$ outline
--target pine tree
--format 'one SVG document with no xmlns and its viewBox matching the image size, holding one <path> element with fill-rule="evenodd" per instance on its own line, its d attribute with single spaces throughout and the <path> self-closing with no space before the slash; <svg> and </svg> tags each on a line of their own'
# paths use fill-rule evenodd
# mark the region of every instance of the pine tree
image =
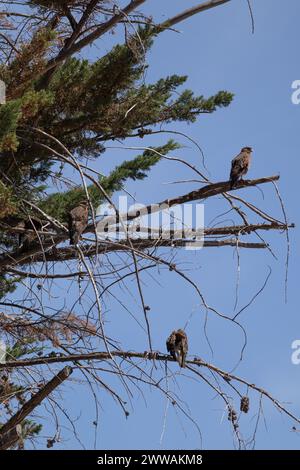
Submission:
<svg viewBox="0 0 300 470">
<path fill-rule="evenodd" d="M 197 96 L 190 90 L 184 88 L 187 76 L 172 75 L 160 79 L 155 83 L 146 83 L 147 55 L 157 37 L 174 24 L 186 18 L 187 14 L 176 17 L 158 25 L 135 10 L 144 2 L 140 0 L 132 1 L 122 12 L 108 1 L 68 0 L 33 0 L 26 2 L 26 13 L 33 15 L 24 32 L 18 22 L 18 16 L 10 15 L 9 19 L 16 28 L 14 34 L 15 46 L 6 41 L 0 63 L 0 79 L 6 83 L 6 103 L 0 106 L 0 298 L 5 306 L 13 298 L 15 290 L 24 288 L 25 272 L 34 263 L 55 262 L 54 270 L 59 278 L 67 260 L 74 263 L 67 273 L 80 270 L 76 276 L 80 288 L 86 270 L 91 277 L 86 258 L 107 250 L 107 245 L 95 244 L 95 237 L 79 249 L 67 246 L 69 212 L 85 198 L 89 199 L 91 227 L 98 207 L 116 193 L 124 190 L 127 181 L 145 180 L 165 156 L 180 148 L 180 143 L 174 140 L 166 140 L 156 147 L 147 146 L 147 137 L 165 125 L 171 125 L 176 122 L 193 123 L 203 114 L 211 113 L 230 105 L 234 94 L 222 90 L 211 96 Z M 56 359 L 57 354 L 73 354 L 75 349 L 65 347 L 65 341 L 79 343 L 78 351 L 85 350 L 86 342 L 98 336 L 103 339 L 103 324 L 94 317 L 91 323 L 88 316 L 82 319 L 71 313 L 44 314 L 42 305 L 29 294 L 30 303 L 25 295 L 24 302 L 13 315 L 0 317 L 0 324 L 8 345 L 9 361 L 42 356 L 46 362 Z M 110 141 L 126 142 L 133 137 L 139 137 L 145 147 L 145 151 L 137 151 L 133 159 L 122 162 L 107 175 L 87 171 L 87 167 L 98 168 L 102 158 L 110 158 L 106 145 Z M 126 26 L 124 43 L 114 45 L 108 53 L 93 61 L 81 58 L 76 54 L 124 21 Z M 5 371 L 0 381 L 0 401 L 4 388 L 13 398 L 3 402 L 7 419 L 28 397 L 14 380 L 8 379 L 10 372 Z M 8 447 L 23 446 L 24 439 L 39 434 L 41 425 L 27 419 L 22 421 L 22 438 L 14 439 Z M 134 258 L 134 270 L 138 271 L 135 250 L 153 249 L 156 243 L 133 245 L 134 241 L 123 241 L 122 249 L 127 247 Z M 39 292 L 44 288 L 38 275 L 31 274 L 31 280 Z M 67 172 L 70 167 L 78 171 L 77 181 L 69 181 Z M 107 354 L 109 346 L 118 351 L 115 340 L 107 339 L 103 343 Z M 213 193 L 224 195 L 228 189 L 226 182 Z M 41 278 L 52 278 L 48 267 Z M 139 25 L 129 29 L 130 21 L 138 21 Z M 55 438 L 48 440 L 48 448 L 55 444 Z M 90 282 L 97 290 L 97 282 L 90 277 Z M 173 263 L 169 263 L 169 270 L 177 270 Z M 149 308 L 143 304 L 145 318 Z M 94 302 L 99 306 L 99 292 Z M 48 349 L 54 349 L 50 355 L 45 356 Z M 130 13 L 135 13 L 134 20 L 129 18 Z M 167 246 L 173 246 L 173 240 L 169 240 Z M 117 248 L 113 245 L 109 248 L 113 251 Z"/>
<path fill-rule="evenodd" d="M 185 82 L 188 77 L 175 75 L 159 80 L 156 84 L 145 85 L 142 79 L 145 69 L 145 53 L 150 49 L 158 30 L 150 25 L 139 28 L 135 35 L 128 37 L 125 44 L 114 46 L 109 53 L 92 63 L 86 60 L 70 57 L 57 67 L 48 84 L 43 83 L 51 49 L 60 47 L 61 41 L 59 27 L 54 20 L 49 25 L 39 27 L 33 33 L 31 39 L 21 44 L 19 54 L 13 54 L 9 63 L 0 66 L 0 77 L 6 84 L 7 104 L 0 106 L 0 168 L 1 176 L 0 198 L 6 198 L 0 216 L 4 223 L 10 223 L 10 215 L 26 221 L 30 215 L 42 217 L 24 204 L 24 200 L 32 202 L 57 220 L 66 223 L 69 211 L 82 198 L 84 190 L 77 187 L 68 191 L 52 194 L 52 182 L 48 179 L 54 174 L 59 179 L 60 171 L 53 157 L 53 139 L 56 139 L 79 158 L 97 159 L 105 152 L 104 143 L 109 140 L 123 140 L 137 133 L 141 137 L 150 133 L 152 128 L 160 124 L 178 121 L 194 122 L 200 114 L 214 112 L 217 108 L 229 105 L 233 97 L 231 93 L 222 91 L 207 99 L 202 96 L 196 97 L 191 90 L 177 91 Z M 115 169 L 112 174 L 101 178 L 101 186 L 110 194 L 121 189 L 127 179 L 144 179 L 153 166 L 162 158 L 147 149 L 143 154 Z M 72 2 L 37 1 L 28 3 L 38 7 L 41 12 L 55 14 L 73 6 L 85 4 L 89 2 Z M 89 191 L 93 204 L 96 209 L 104 197 L 98 187 L 91 185 Z M 166 155 L 179 146 L 171 140 L 155 150 Z M 4 241 L 5 251 L 8 246 L 17 247 L 13 244 L 14 236 L 8 237 Z M 11 280 L 4 282 L 1 292 L 11 291 Z M 45 134 L 41 136 L 34 131 L 41 128 Z M 55 150 L 60 152 L 60 148 L 54 143 Z M 129 109 L 130 113 L 123 119 Z"/>
</svg>

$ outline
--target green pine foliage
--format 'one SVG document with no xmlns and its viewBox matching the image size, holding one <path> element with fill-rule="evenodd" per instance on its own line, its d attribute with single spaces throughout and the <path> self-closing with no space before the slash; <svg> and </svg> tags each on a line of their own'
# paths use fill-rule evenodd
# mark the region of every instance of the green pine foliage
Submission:
<svg viewBox="0 0 300 470">
<path fill-rule="evenodd" d="M 179 144 L 171 140 L 166 145 L 158 147 L 150 148 L 138 156 L 131 160 L 125 161 L 114 169 L 107 177 L 104 176 L 100 178 L 99 183 L 101 187 L 108 195 L 112 195 L 113 193 L 122 189 L 126 180 L 142 180 L 147 177 L 150 169 L 160 161 L 163 155 L 167 155 L 170 152 L 179 148 Z M 70 210 L 81 202 L 86 196 L 84 189 L 81 187 L 77 187 L 69 191 L 65 192 L 54 193 L 44 199 L 38 206 L 45 212 L 63 223 L 67 223 L 67 217 Z M 106 199 L 98 185 L 90 185 L 88 188 L 89 197 L 95 209 Z"/>
<path fill-rule="evenodd" d="M 30 4 L 35 7 L 37 6 L 41 8 L 41 9 L 45 9 L 53 11 L 54 10 L 60 11 L 64 11 L 65 6 L 66 7 L 74 6 L 77 4 L 83 3 L 83 1 L 75 0 L 30 0 Z"/>
<path fill-rule="evenodd" d="M 4 274 L 1 274 L 0 277 L 0 300 L 9 294 L 13 293 L 16 290 L 17 286 L 18 279 L 13 278 L 15 279 L 10 278 Z"/>
<path fill-rule="evenodd" d="M 104 154 L 106 141 L 118 139 L 122 140 L 137 135 L 144 139 L 143 144 L 147 147 L 145 136 L 158 126 L 171 124 L 177 121 L 193 123 L 200 114 L 211 113 L 218 109 L 229 105 L 234 96 L 223 90 L 211 97 L 197 96 L 190 90 L 182 89 L 188 77 L 174 74 L 149 84 L 145 83 L 146 55 L 159 32 L 150 25 L 139 27 L 136 35 L 126 37 L 126 41 L 113 47 L 108 53 L 94 62 L 72 56 L 58 66 L 48 83 L 43 81 L 43 72 L 53 49 L 61 47 L 59 33 L 55 28 L 55 22 L 34 30 L 31 38 L 19 45 L 18 54 L 12 54 L 11 59 L 0 64 L 0 78 L 5 81 L 7 90 L 7 103 L 0 106 L 0 175 L 0 222 L 14 215 L 27 221 L 29 214 L 36 215 L 22 201 L 32 201 L 46 213 L 63 223 L 67 223 L 68 211 L 86 197 L 83 188 L 79 187 L 53 193 L 52 175 L 59 179 L 63 170 L 58 170 L 54 152 L 63 152 L 60 142 L 79 159 L 95 159 Z M 121 191 L 127 180 L 142 180 L 148 176 L 152 167 L 160 161 L 160 157 L 178 148 L 178 143 L 171 141 L 156 148 L 157 153 L 148 150 L 128 161 L 124 161 L 108 175 L 99 179 L 100 186 L 111 196 L 115 191 Z M 68 8 L 83 2 L 46 0 L 29 2 L 33 9 L 37 7 L 62 14 Z M 87 189 L 95 210 L 105 198 L 97 185 L 90 184 Z M 4 231 L 1 235 L 0 246 L 3 251 L 16 249 L 16 237 Z M 2 274 L 0 281 L 0 296 L 5 296 L 13 291 L 16 282 Z M 41 129 L 45 134 L 37 133 L 36 129 Z"/>
<path fill-rule="evenodd" d="M 12 101 L 0 107 L 0 152 L 7 150 L 17 150 L 17 143 L 16 130 L 19 118 L 21 117 L 20 110 L 20 101 Z"/>
<path fill-rule="evenodd" d="M 63 223 L 67 223 L 68 211 L 86 197 L 83 188 L 78 187 L 53 193 L 52 176 L 59 179 L 63 173 L 63 167 L 57 171 L 56 153 L 64 153 L 59 141 L 80 160 L 84 158 L 91 159 L 99 158 L 105 151 L 105 141 L 118 139 L 123 140 L 131 136 L 144 137 L 143 145 L 147 147 L 145 136 L 155 130 L 156 126 L 167 125 L 179 121 L 193 123 L 200 114 L 212 113 L 217 109 L 229 105 L 234 95 L 222 90 L 212 97 L 197 96 L 190 90 L 182 89 L 188 77 L 174 74 L 151 84 L 145 84 L 146 56 L 158 32 L 150 25 L 139 27 L 136 35 L 127 37 L 125 43 L 114 46 L 107 54 L 94 62 L 72 56 L 58 66 L 47 84 L 43 79 L 43 71 L 54 47 L 59 47 L 59 35 L 54 26 L 49 25 L 33 31 L 31 39 L 21 44 L 18 51 L 6 64 L 0 65 L 0 78 L 5 81 L 7 90 L 7 103 L 0 106 L 0 176 L 0 196 L 0 221 L 12 215 L 27 221 L 29 214 L 36 215 L 22 201 L 32 201 L 46 213 Z M 178 148 L 178 143 L 171 141 L 156 148 L 157 153 L 148 150 L 129 161 L 124 161 L 108 175 L 99 179 L 100 186 L 111 196 L 115 191 L 121 191 L 127 180 L 142 180 L 148 176 L 152 167 L 161 160 L 159 153 L 164 155 Z M 63 12 L 77 2 L 33 1 L 30 6 Z M 97 185 L 91 184 L 87 189 L 95 210 L 105 198 Z M 3 232 L 0 243 L 4 250 L 15 248 L 15 237 Z M 0 294 L 4 296 L 10 292 L 14 285 L 2 275 Z"/>
<path fill-rule="evenodd" d="M 94 63 L 72 57 L 57 68 L 45 90 L 38 77 L 48 58 L 50 49 L 56 41 L 56 33 L 49 28 L 44 28 L 34 33 L 31 42 L 23 45 L 19 54 L 6 66 L 1 65 L 0 74 L 5 79 L 7 86 L 8 103 L 0 108 L 0 169 L 7 175 L 6 187 L 10 187 L 8 181 L 12 178 L 17 201 L 21 198 L 37 201 L 36 184 L 47 182 L 54 164 L 53 152 L 62 152 L 61 148 L 50 136 L 58 140 L 79 158 L 97 158 L 104 153 L 106 140 L 122 139 L 138 134 L 142 137 L 149 129 L 162 124 L 169 124 L 176 121 L 194 122 L 201 113 L 211 113 L 219 107 L 228 106 L 232 99 L 232 94 L 222 91 L 207 99 L 202 96 L 195 96 L 191 90 L 179 91 L 188 77 L 175 75 L 161 79 L 153 84 L 144 84 L 145 54 L 150 48 L 156 33 L 149 25 L 138 30 L 138 35 L 127 38 L 126 44 L 114 46 L 111 51 Z M 138 157 L 130 163 L 126 162 L 101 182 L 109 194 L 121 188 L 127 178 L 135 179 L 140 178 L 138 165 L 142 164 L 141 173 L 145 178 L 143 166 L 147 159 L 147 173 L 152 165 L 157 163 L 157 157 Z M 82 195 L 76 190 L 50 196 L 41 202 L 41 206 L 60 220 L 66 220 L 66 212 Z M 97 204 L 102 200 L 98 189 L 91 187 L 91 198 Z M 48 8 L 53 8 L 55 2 L 34 2 Z M 37 134 L 35 128 L 43 129 L 45 135 Z"/>
<path fill-rule="evenodd" d="M 167 144 L 161 147 L 150 148 L 143 152 L 143 154 L 130 161 L 125 161 L 114 169 L 108 177 L 103 177 L 100 182 L 105 191 L 110 194 L 123 188 L 123 183 L 128 179 L 137 180 L 142 180 L 147 177 L 147 174 L 151 168 L 155 165 L 166 155 L 170 152 L 180 148 L 180 145 L 171 139 Z"/>
<path fill-rule="evenodd" d="M 29 11 L 37 15 L 44 15 L 45 21 L 36 21 L 21 38 L 15 37 L 16 42 L 10 53 L 0 61 L 0 79 L 6 83 L 6 104 L 0 105 L 0 258 L 21 254 L 17 232 L 10 231 L 12 222 L 28 222 L 30 216 L 36 220 L 42 218 L 41 213 L 27 204 L 32 202 L 47 215 L 67 225 L 69 211 L 86 197 L 83 187 L 65 183 L 64 175 L 65 164 L 58 160 L 60 155 L 67 156 L 71 153 L 78 161 L 91 166 L 91 161 L 98 158 L 97 167 L 101 169 L 101 160 L 105 155 L 107 142 L 139 136 L 143 141 L 144 152 L 121 163 L 106 176 L 100 176 L 97 184 L 88 183 L 89 196 L 95 211 L 105 199 L 103 191 L 110 196 L 126 187 L 126 181 L 143 181 L 164 156 L 180 148 L 178 143 L 171 140 L 150 148 L 147 135 L 162 127 L 166 128 L 176 122 L 193 123 L 203 114 L 211 113 L 230 104 L 233 98 L 232 93 L 221 91 L 207 98 L 203 95 L 197 96 L 191 90 L 184 88 L 188 77 L 175 74 L 161 78 L 153 84 L 146 81 L 147 55 L 160 30 L 149 24 L 138 28 L 135 35 L 126 34 L 124 44 L 115 45 L 110 51 L 95 61 L 82 59 L 77 55 L 70 55 L 63 61 L 59 61 L 49 76 L 47 66 L 51 60 L 68 47 L 68 41 L 83 7 L 89 5 L 91 0 L 32 0 L 24 3 L 30 6 Z M 16 360 L 29 355 L 43 353 L 43 346 L 48 339 L 56 348 L 55 333 L 48 324 L 46 331 L 23 328 L 25 332 L 8 350 L 9 357 Z M 1 423 L 23 404 L 30 395 L 10 378 L 10 372 L 6 371 L 0 378 Z M 9 297 L 24 278 L 9 275 L 2 269 L 0 277 L 0 300 Z M 22 440 L 40 434 L 41 426 L 29 420 L 22 422 L 22 438 L 18 445 L 22 449 Z M 75 18 L 66 35 L 66 28 L 72 7 Z M 89 29 L 94 24 L 96 15 L 92 15 L 85 28 Z M 50 448 L 53 443 L 50 438 L 48 443 Z"/>
<path fill-rule="evenodd" d="M 11 360 L 16 360 L 28 355 L 33 354 L 37 355 L 36 354 L 43 350 L 43 348 L 42 348 L 36 344 L 36 339 L 31 337 L 24 337 L 26 338 L 22 338 L 22 341 L 18 341 L 10 348 L 9 346 L 7 349 L 7 357 Z"/>
</svg>

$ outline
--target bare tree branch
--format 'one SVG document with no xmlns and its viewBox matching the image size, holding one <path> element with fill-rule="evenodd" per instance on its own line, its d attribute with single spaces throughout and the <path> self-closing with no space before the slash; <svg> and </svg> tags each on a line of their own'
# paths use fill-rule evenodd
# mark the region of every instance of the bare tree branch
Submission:
<svg viewBox="0 0 300 470">
<path fill-rule="evenodd" d="M 221 5 L 229 2 L 231 0 L 210 0 L 196 6 L 186 10 L 167 20 L 157 26 L 158 29 L 162 29 L 169 28 L 189 18 L 194 15 L 212 8 L 214 8 Z"/>
<path fill-rule="evenodd" d="M 153 238 L 155 239 L 131 239 L 130 245 L 127 240 L 116 242 L 112 241 L 108 241 L 105 243 L 99 243 L 98 248 L 94 245 L 90 245 L 87 247 L 81 247 L 84 256 L 89 257 L 102 254 L 106 254 L 114 252 L 129 251 L 133 249 L 138 250 L 150 249 L 164 247 L 176 248 L 185 247 L 194 243 L 196 248 L 200 241 L 186 240 L 164 240 Z M 75 247 L 66 247 L 62 248 L 54 248 L 53 250 L 45 251 L 44 253 L 34 254 L 21 258 L 16 261 L 16 264 L 21 265 L 45 261 L 65 261 L 79 258 L 78 257 L 78 253 Z M 203 240 L 203 248 L 216 247 L 223 247 L 227 246 L 254 249 L 263 249 L 269 246 L 265 243 L 260 243 L 242 242 L 234 238 L 233 239 L 221 240 Z M 10 259 L 11 265 L 7 267 L 7 271 L 10 272 L 15 261 Z"/>
<path fill-rule="evenodd" d="M 119 22 L 124 19 L 124 16 L 128 15 L 144 3 L 147 0 L 132 0 L 122 11 L 118 11 L 115 15 L 106 22 L 102 24 L 92 32 L 76 43 L 72 43 L 66 47 L 62 49 L 58 56 L 51 60 L 49 62 L 44 71 L 45 73 L 56 67 L 65 60 L 72 55 L 78 52 L 83 48 L 102 36 L 113 28 Z M 43 80 L 41 85 L 44 85 Z"/>
<path fill-rule="evenodd" d="M 13 430 L 17 425 L 22 423 L 27 416 L 31 414 L 34 409 L 41 404 L 43 400 L 49 396 L 57 387 L 71 375 L 72 371 L 71 367 L 68 366 L 63 369 L 54 377 L 38 392 L 28 401 L 24 404 L 22 408 L 3 425 L 0 429 L 0 441 L 5 438 L 6 434 Z M 4 450 L 7 449 L 7 441 L 4 447 L 0 447 L 0 450 Z"/>
<path fill-rule="evenodd" d="M 125 359 L 132 358 L 130 359 L 138 358 L 146 360 L 152 360 L 168 362 L 177 362 L 172 356 L 156 352 L 143 352 L 143 353 L 128 351 L 112 351 L 111 353 L 103 352 L 97 352 L 86 354 L 76 354 L 66 357 L 47 357 L 17 361 L 11 361 L 4 364 L 0 364 L 0 370 L 5 367 L 14 369 L 15 368 L 37 365 L 81 361 L 86 360 L 86 361 L 93 360 L 106 361 L 110 359 L 110 354 L 113 356 Z M 287 410 L 283 405 L 268 392 L 252 383 L 251 383 L 240 377 L 229 372 L 227 372 L 214 365 L 196 357 L 192 360 L 186 360 L 186 364 L 189 366 L 196 366 L 206 368 L 218 374 L 227 381 L 237 381 L 258 392 L 273 402 L 278 409 L 289 416 L 293 420 L 300 424 L 300 419 Z M 192 371 L 195 370 L 191 367 L 187 367 Z M 2 429 L 1 428 L 0 437 L 2 433 Z"/>
</svg>

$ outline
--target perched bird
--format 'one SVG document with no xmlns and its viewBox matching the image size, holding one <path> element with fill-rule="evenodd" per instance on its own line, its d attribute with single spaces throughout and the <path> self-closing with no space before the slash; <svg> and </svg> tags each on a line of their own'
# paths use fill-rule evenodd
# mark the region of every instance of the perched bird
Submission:
<svg viewBox="0 0 300 470">
<path fill-rule="evenodd" d="M 177 330 L 174 330 L 167 339 L 166 344 L 167 350 L 175 360 L 179 363 L 180 367 L 185 367 L 185 361 L 188 350 L 188 341 L 186 333 L 181 329 Z"/>
<path fill-rule="evenodd" d="M 77 206 L 70 211 L 69 216 L 69 227 L 70 245 L 77 245 L 79 241 L 82 234 L 86 228 L 88 224 L 88 219 L 89 205 L 88 201 L 84 200 Z"/>
<path fill-rule="evenodd" d="M 232 160 L 231 171 L 230 176 L 231 188 L 233 188 L 237 181 L 242 178 L 242 176 L 246 174 L 248 171 L 250 166 L 252 154 L 252 148 L 250 147 L 243 147 L 241 150 L 240 154 L 239 154 Z"/>
<path fill-rule="evenodd" d="M 30 217 L 30 219 L 21 221 L 16 225 L 16 228 L 24 230 L 24 232 L 19 233 L 18 240 L 19 251 L 24 252 L 28 251 L 35 243 L 41 243 L 43 238 L 42 236 L 37 233 L 42 231 L 44 225 L 41 220 L 39 220 L 36 218 Z"/>
</svg>

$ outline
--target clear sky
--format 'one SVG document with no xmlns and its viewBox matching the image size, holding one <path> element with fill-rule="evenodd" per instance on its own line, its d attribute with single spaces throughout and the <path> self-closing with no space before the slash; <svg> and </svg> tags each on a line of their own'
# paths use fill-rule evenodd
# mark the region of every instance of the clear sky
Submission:
<svg viewBox="0 0 300 470">
<path fill-rule="evenodd" d="M 300 4 L 299 0 L 251 0 L 255 23 L 255 35 L 251 30 L 251 20 L 246 0 L 233 0 L 228 4 L 198 15 L 178 25 L 181 34 L 166 32 L 159 37 L 148 56 L 147 83 L 174 73 L 189 75 L 187 86 L 197 94 L 209 96 L 220 90 L 227 90 L 236 94 L 232 105 L 211 115 L 202 115 L 194 125 L 175 124 L 168 129 L 184 132 L 199 143 L 204 151 L 211 178 L 216 181 L 228 179 L 231 158 L 246 144 L 254 148 L 253 164 L 249 176 L 254 178 L 280 173 L 280 191 L 285 203 L 289 221 L 299 224 L 299 143 L 300 107 L 291 103 L 292 81 L 300 79 L 299 56 L 299 26 Z M 266 389 L 300 417 L 300 367 L 291 363 L 291 342 L 300 338 L 299 307 L 299 259 L 298 228 L 290 232 L 291 244 L 287 305 L 284 299 L 286 241 L 283 234 L 265 234 L 279 260 L 274 259 L 268 251 L 241 251 L 240 268 L 239 307 L 245 305 L 264 283 L 270 267 L 272 273 L 265 290 L 243 314 L 240 319 L 247 332 L 248 341 L 243 360 L 235 369 L 235 373 Z M 133 397 L 131 414 L 126 420 L 119 407 L 105 392 L 99 392 L 100 412 L 97 449 L 193 449 L 201 447 L 208 449 L 225 449 L 233 447 L 233 438 L 222 401 L 199 379 L 186 377 L 183 372 L 168 384 L 189 407 L 201 431 L 202 441 L 194 425 L 170 407 L 166 411 L 166 400 L 156 391 L 146 386 Z M 150 316 L 155 350 L 165 351 L 165 340 L 172 329 L 184 326 L 189 319 L 187 331 L 190 341 L 190 352 L 229 371 L 237 365 L 243 341 L 242 333 L 233 325 L 209 315 L 208 335 L 215 354 L 212 358 L 203 331 L 205 314 L 193 289 L 173 273 L 153 271 L 153 278 L 145 274 L 143 278 L 146 302 L 151 306 Z M 237 259 L 232 248 L 209 248 L 194 252 L 180 251 L 177 256 L 180 264 L 198 284 L 210 304 L 229 314 L 233 314 L 237 272 Z M 147 181 L 127 184 L 126 188 L 141 202 L 155 202 L 171 196 L 185 193 L 198 186 L 194 184 L 167 185 L 163 183 L 193 178 L 193 173 L 180 165 L 163 161 L 154 169 Z M 256 449 L 300 449 L 300 432 L 291 432 L 293 423 L 280 413 L 264 399 L 262 403 L 264 414 L 256 434 Z M 84 445 L 92 449 L 94 442 L 94 408 L 92 395 L 86 387 L 73 383 L 71 392 L 65 387 L 65 397 L 74 419 L 80 414 L 76 427 Z M 125 348 L 141 351 L 147 350 L 147 337 L 119 304 L 111 302 L 105 307 L 108 333 L 117 333 Z M 263 194 L 255 188 L 240 193 L 281 219 L 281 210 L 272 185 L 263 186 Z M 171 15 L 197 3 L 190 0 L 153 0 L 143 9 L 157 19 Z M 101 171 L 107 172 L 120 161 L 138 153 L 124 150 L 110 150 L 101 157 Z M 241 431 L 246 439 L 251 436 L 256 422 L 258 401 L 251 392 L 251 412 L 241 418 Z M 201 157 L 197 148 L 183 137 L 177 139 L 186 147 L 175 154 L 201 167 Z M 205 205 L 207 226 L 215 214 L 227 209 L 218 199 Z M 119 296 L 142 322 L 143 314 L 137 302 L 124 291 Z M 163 144 L 169 135 L 161 134 L 143 139 L 142 145 Z M 68 439 L 56 448 L 81 448 L 70 432 L 65 432 Z M 98 42 L 96 54 L 102 55 L 109 47 L 109 38 Z M 227 224 L 232 217 L 230 213 L 222 218 Z M 135 293 L 135 286 L 132 280 L 127 286 Z M 128 145 L 141 145 L 141 141 L 132 141 Z"/>
</svg>

